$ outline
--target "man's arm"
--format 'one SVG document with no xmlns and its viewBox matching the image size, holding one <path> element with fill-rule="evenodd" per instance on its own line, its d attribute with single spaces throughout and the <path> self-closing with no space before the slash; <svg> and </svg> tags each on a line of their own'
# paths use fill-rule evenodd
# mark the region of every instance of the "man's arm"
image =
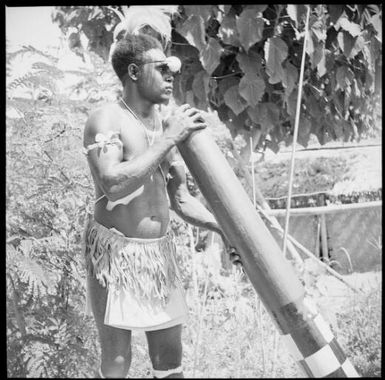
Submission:
<svg viewBox="0 0 385 380">
<path fill-rule="evenodd" d="M 87 156 L 91 170 L 95 177 L 97 182 L 109 200 L 114 201 L 130 194 L 142 186 L 146 179 L 154 173 L 159 165 L 173 146 L 188 137 L 191 132 L 206 127 L 205 123 L 199 120 L 199 114 L 196 109 L 192 108 L 188 105 L 184 105 L 175 110 L 165 123 L 165 132 L 159 141 L 155 143 L 144 152 L 137 156 L 132 157 L 129 161 L 123 161 L 123 148 L 122 143 L 117 142 L 105 144 L 89 151 Z M 111 133 L 119 134 L 119 132 L 112 129 L 113 122 L 108 112 L 100 110 L 90 116 L 86 124 L 84 135 L 84 147 L 95 144 L 98 135 L 108 139 Z"/>
<path fill-rule="evenodd" d="M 187 186 L 185 170 L 183 166 L 179 164 L 175 165 L 172 165 L 169 170 L 170 178 L 168 182 L 167 188 L 170 200 L 171 207 L 182 219 L 191 224 L 211 230 L 220 234 L 223 239 L 225 239 L 222 231 L 212 213 L 198 200 L 189 193 Z M 179 158 L 177 159 L 175 154 L 173 160 L 179 163 L 183 159 Z"/>
<path fill-rule="evenodd" d="M 120 132 L 111 130 L 111 122 L 107 114 L 102 111 L 97 111 L 88 119 L 85 130 L 84 137 L 84 147 L 94 144 L 98 135 L 107 139 L 107 143 L 102 144 L 94 149 L 89 150 L 87 155 L 90 167 L 99 185 L 109 200 L 114 201 L 128 195 L 142 186 L 146 179 L 155 172 L 160 163 L 175 143 L 171 138 L 165 136 L 159 141 L 153 145 L 139 156 L 135 156 L 128 161 L 123 161 L 123 144 L 116 138 L 113 143 L 109 137 L 113 131 L 117 136 Z"/>
</svg>

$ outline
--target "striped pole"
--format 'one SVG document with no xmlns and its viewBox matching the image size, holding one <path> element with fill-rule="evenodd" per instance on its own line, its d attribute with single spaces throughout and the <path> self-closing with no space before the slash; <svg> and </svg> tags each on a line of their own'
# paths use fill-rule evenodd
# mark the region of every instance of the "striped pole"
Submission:
<svg viewBox="0 0 385 380">
<path fill-rule="evenodd" d="M 305 290 L 296 275 L 290 263 L 284 256 L 279 246 L 265 225 L 227 161 L 206 129 L 195 132 L 186 140 L 177 146 L 187 166 L 197 182 L 202 194 L 210 205 L 217 220 L 229 241 L 236 249 L 241 258 L 245 272 L 261 299 L 276 325 L 291 354 L 308 377 L 358 377 L 358 374 L 342 350 L 328 325 L 305 294 Z"/>
</svg>

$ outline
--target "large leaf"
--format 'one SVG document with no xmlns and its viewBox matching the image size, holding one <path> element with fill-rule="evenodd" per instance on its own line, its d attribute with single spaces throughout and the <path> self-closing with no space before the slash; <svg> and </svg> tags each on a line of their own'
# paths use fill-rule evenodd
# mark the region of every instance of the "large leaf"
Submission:
<svg viewBox="0 0 385 380">
<path fill-rule="evenodd" d="M 374 15 L 373 15 L 370 20 L 370 21 L 377 33 L 377 36 L 376 36 L 381 43 L 382 41 L 382 20 L 381 16 L 383 16 L 379 13 Z"/>
<path fill-rule="evenodd" d="M 326 65 L 326 56 L 331 52 L 327 51 L 329 50 L 323 49 L 323 53 L 320 60 L 317 65 L 317 68 L 318 74 L 320 78 L 324 76 L 327 72 Z"/>
<path fill-rule="evenodd" d="M 247 9 L 246 7 L 237 19 L 236 23 L 240 38 L 240 41 L 245 50 L 247 51 L 256 43 L 262 40 L 263 34 L 264 25 L 264 21 L 262 17 L 258 16 L 258 12 L 254 9 Z"/>
<path fill-rule="evenodd" d="M 312 93 L 311 93 L 304 97 L 304 98 L 306 106 L 309 111 L 310 115 L 314 117 L 316 119 L 320 118 L 323 114 L 324 110 L 321 109 L 319 102 Z"/>
<path fill-rule="evenodd" d="M 262 57 L 254 51 L 250 51 L 248 54 L 241 52 L 237 54 L 236 58 L 242 71 L 247 75 L 251 77 L 254 76 L 261 75 L 260 73 L 262 66 Z"/>
<path fill-rule="evenodd" d="M 297 139 L 298 143 L 305 147 L 307 147 L 309 141 L 311 129 L 311 124 L 310 120 L 306 118 L 301 116 L 300 119 L 298 126 L 298 135 Z"/>
<path fill-rule="evenodd" d="M 241 80 L 239 84 L 239 92 L 242 97 L 247 101 L 249 105 L 253 107 L 257 105 L 257 103 L 261 100 L 263 95 L 265 91 L 265 82 L 261 77 L 253 75 L 253 76 L 246 74 Z"/>
<path fill-rule="evenodd" d="M 286 88 L 285 92 L 286 96 L 289 96 L 296 84 L 298 77 L 298 69 L 293 65 L 289 62 L 288 61 L 285 65 L 284 70 L 284 75 L 282 81 L 283 86 Z"/>
<path fill-rule="evenodd" d="M 250 10 L 252 10 L 258 13 L 261 13 L 265 11 L 268 5 L 266 4 L 250 4 L 245 6 L 245 9 Z"/>
<path fill-rule="evenodd" d="M 205 46 L 205 42 L 204 35 L 205 37 L 204 21 L 201 16 L 197 15 L 191 15 L 177 30 L 191 45 L 195 47 L 199 50 L 202 50 Z"/>
<path fill-rule="evenodd" d="M 263 103 L 259 103 L 256 107 L 251 108 L 250 106 L 247 111 L 252 121 L 260 125 L 263 133 L 267 133 L 275 127 L 279 122 L 279 116 L 280 112 L 277 105 L 271 102 L 267 102 Z"/>
<path fill-rule="evenodd" d="M 355 43 L 355 39 L 348 33 L 344 31 L 338 33 L 337 38 L 340 47 L 343 52 L 344 56 L 348 58 L 352 52 Z"/>
<path fill-rule="evenodd" d="M 223 50 L 221 46 L 217 40 L 213 38 L 209 38 L 208 45 L 207 43 L 201 52 L 200 56 L 200 60 L 205 70 L 210 74 L 214 71 L 219 64 L 222 51 Z"/>
<path fill-rule="evenodd" d="M 354 44 L 348 57 L 349 59 L 353 58 L 359 53 L 362 51 L 365 45 L 365 39 L 361 36 L 359 36 L 355 38 Z"/>
<path fill-rule="evenodd" d="M 326 27 L 323 21 L 321 20 L 316 20 L 311 27 L 311 30 L 313 34 L 317 39 L 319 41 L 325 41 L 326 39 L 327 34 L 326 31 Z"/>
<path fill-rule="evenodd" d="M 282 39 L 278 37 L 274 37 L 268 39 L 265 44 L 264 48 L 265 54 L 266 67 L 266 71 L 269 76 L 269 83 L 274 84 L 279 82 L 284 79 L 284 74 L 283 70 L 282 63 L 286 58 L 288 53 L 288 47 L 286 43 Z"/>
<path fill-rule="evenodd" d="M 286 95 L 284 99 L 286 106 L 286 110 L 289 115 L 293 117 L 295 116 L 296 110 L 296 106 L 298 94 L 298 90 L 296 89 L 294 89 L 287 98 Z"/>
<path fill-rule="evenodd" d="M 240 45 L 238 29 L 237 30 L 235 14 L 231 12 L 225 16 L 223 20 L 219 29 L 218 33 L 224 43 L 236 46 Z"/>
<path fill-rule="evenodd" d="M 354 78 L 354 74 L 351 69 L 347 66 L 341 66 L 337 68 L 336 75 L 337 87 L 336 89 L 340 88 L 344 90 L 349 86 L 352 84 Z"/>
<path fill-rule="evenodd" d="M 247 106 L 247 104 L 239 95 L 239 90 L 238 85 L 230 87 L 225 93 L 224 96 L 224 100 L 226 105 L 231 108 L 235 115 L 239 115 Z"/>
<path fill-rule="evenodd" d="M 212 5 L 185 5 L 183 7 L 187 16 L 189 17 L 192 16 L 200 16 L 205 23 L 209 20 L 212 14 Z"/>
<path fill-rule="evenodd" d="M 311 64 L 313 69 L 316 68 L 323 58 L 324 58 L 325 54 L 324 43 L 322 42 L 318 42 L 315 46 L 313 53 L 310 58 L 311 58 Z"/>
<path fill-rule="evenodd" d="M 207 94 L 209 90 L 209 83 L 210 77 L 208 73 L 204 70 L 199 71 L 194 77 L 194 79 L 192 85 L 192 89 L 195 95 L 200 101 L 205 102 L 207 101 Z"/>
<path fill-rule="evenodd" d="M 338 23 L 342 29 L 343 29 L 348 32 L 349 32 L 352 37 L 355 37 L 361 34 L 361 29 L 360 25 L 350 21 L 345 17 L 341 17 L 338 21 Z"/>
<path fill-rule="evenodd" d="M 306 13 L 306 9 L 305 5 L 301 4 L 287 4 L 286 11 L 289 16 L 295 23 L 297 29 L 302 19 L 305 17 Z"/>
<path fill-rule="evenodd" d="M 335 24 L 343 13 L 344 9 L 344 5 L 342 4 L 329 4 L 327 5 L 328 9 L 330 18 L 330 21 L 334 24 Z"/>
</svg>

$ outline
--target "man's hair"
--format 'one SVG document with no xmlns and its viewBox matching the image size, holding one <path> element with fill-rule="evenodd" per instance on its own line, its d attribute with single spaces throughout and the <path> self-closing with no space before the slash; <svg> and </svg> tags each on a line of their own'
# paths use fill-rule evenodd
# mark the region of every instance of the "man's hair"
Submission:
<svg viewBox="0 0 385 380">
<path fill-rule="evenodd" d="M 144 53 L 152 49 L 159 49 L 163 50 L 159 41 L 152 36 L 141 34 L 136 35 L 126 34 L 125 37 L 118 42 L 115 47 L 111 57 L 111 63 L 116 74 L 123 83 L 127 74 L 127 68 L 129 64 L 134 63 L 138 65 L 144 63 L 143 57 Z"/>
</svg>

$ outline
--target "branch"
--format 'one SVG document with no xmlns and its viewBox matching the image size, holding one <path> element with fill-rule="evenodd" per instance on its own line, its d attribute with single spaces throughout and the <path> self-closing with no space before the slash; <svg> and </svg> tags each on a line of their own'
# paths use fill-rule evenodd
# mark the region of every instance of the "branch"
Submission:
<svg viewBox="0 0 385 380">
<path fill-rule="evenodd" d="M 17 325 L 21 334 L 23 338 L 26 336 L 26 326 L 24 317 L 22 311 L 20 311 L 18 306 L 19 302 L 19 296 L 14 284 L 14 282 L 11 275 L 9 274 L 8 273 L 8 278 L 10 281 L 12 289 L 12 295 L 11 299 L 16 319 Z"/>
</svg>

